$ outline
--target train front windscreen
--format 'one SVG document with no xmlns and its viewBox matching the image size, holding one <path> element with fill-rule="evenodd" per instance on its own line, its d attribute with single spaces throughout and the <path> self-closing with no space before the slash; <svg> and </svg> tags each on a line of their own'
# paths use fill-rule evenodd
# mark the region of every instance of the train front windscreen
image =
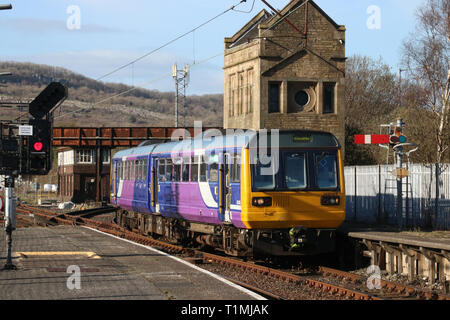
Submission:
<svg viewBox="0 0 450 320">
<path fill-rule="evenodd" d="M 255 157 L 251 163 L 252 173 L 252 190 L 256 192 L 259 191 L 300 191 L 307 190 L 311 191 L 315 190 L 319 191 L 339 191 L 338 163 L 337 150 L 316 150 L 312 151 L 298 150 L 280 150 L 277 154 L 261 158 Z"/>
</svg>

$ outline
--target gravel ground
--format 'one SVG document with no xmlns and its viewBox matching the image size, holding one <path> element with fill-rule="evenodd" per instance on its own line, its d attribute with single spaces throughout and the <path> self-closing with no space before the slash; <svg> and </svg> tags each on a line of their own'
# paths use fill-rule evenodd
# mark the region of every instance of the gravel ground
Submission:
<svg viewBox="0 0 450 320">
<path fill-rule="evenodd" d="M 424 276 L 416 276 L 412 281 L 407 278 L 409 277 L 405 275 L 395 274 L 390 275 L 387 271 L 383 270 L 381 272 L 381 279 L 387 281 L 397 283 L 404 285 L 413 287 L 434 292 L 441 294 L 445 294 L 444 287 L 445 289 L 445 284 L 442 282 L 437 282 L 433 284 L 429 281 L 428 277 Z M 357 270 L 350 272 L 352 273 L 357 274 L 362 276 L 365 282 L 368 276 L 366 268 Z"/>
<path fill-rule="evenodd" d="M 339 297 L 320 290 L 308 287 L 300 284 L 290 283 L 268 276 L 266 276 L 249 271 L 245 271 L 231 266 L 225 266 L 209 263 L 202 264 L 198 264 L 198 266 L 216 274 L 246 283 L 252 286 L 262 288 L 262 289 L 282 297 L 289 300 L 345 300 L 346 298 Z M 315 279 L 315 277 L 309 277 Z"/>
</svg>

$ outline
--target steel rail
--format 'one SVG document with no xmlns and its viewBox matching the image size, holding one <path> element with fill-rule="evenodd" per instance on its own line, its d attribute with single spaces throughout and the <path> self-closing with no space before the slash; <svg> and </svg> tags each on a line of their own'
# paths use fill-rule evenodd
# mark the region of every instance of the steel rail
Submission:
<svg viewBox="0 0 450 320">
<path fill-rule="evenodd" d="M 64 213 L 59 213 L 49 210 L 41 208 L 37 208 L 25 205 L 19 205 L 16 210 L 24 213 L 37 215 L 49 221 L 57 222 L 69 225 L 81 225 L 91 227 L 104 232 L 135 242 L 146 245 L 160 248 L 170 253 L 186 254 L 206 262 L 210 262 L 222 265 L 226 265 L 268 276 L 288 282 L 292 283 L 305 285 L 319 289 L 330 293 L 348 297 L 352 299 L 361 300 L 382 300 L 384 295 L 371 294 L 321 281 L 316 279 L 300 276 L 287 272 L 264 266 L 258 265 L 240 260 L 235 258 L 225 257 L 188 248 L 153 239 L 153 238 L 143 235 L 136 229 L 128 230 L 115 224 L 108 223 L 77 216 L 71 216 Z M 403 298 L 414 297 L 412 296 L 423 297 L 427 299 L 450 300 L 449 296 L 418 289 L 401 284 L 380 280 L 381 287 L 389 293 L 401 294 Z M 330 276 L 354 283 L 363 282 L 363 278 L 359 275 L 326 267 L 321 266 L 317 269 L 323 276 L 328 277 Z"/>
</svg>

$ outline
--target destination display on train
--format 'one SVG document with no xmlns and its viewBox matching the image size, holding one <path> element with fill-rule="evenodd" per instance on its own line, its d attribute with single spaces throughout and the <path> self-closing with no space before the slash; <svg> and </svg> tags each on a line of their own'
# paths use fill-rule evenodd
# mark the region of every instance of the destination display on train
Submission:
<svg viewBox="0 0 450 320">
<path fill-rule="evenodd" d="M 311 135 L 294 135 L 293 138 L 293 142 L 300 143 L 310 143 L 312 142 L 312 138 Z"/>
</svg>

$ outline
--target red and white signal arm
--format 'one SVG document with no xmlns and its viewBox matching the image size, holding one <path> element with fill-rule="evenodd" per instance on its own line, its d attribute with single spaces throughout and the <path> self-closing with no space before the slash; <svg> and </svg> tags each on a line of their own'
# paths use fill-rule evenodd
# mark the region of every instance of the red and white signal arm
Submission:
<svg viewBox="0 0 450 320">
<path fill-rule="evenodd" d="M 390 142 L 389 140 L 390 136 L 388 135 L 355 135 L 354 138 L 354 143 L 357 144 L 389 144 Z"/>
<path fill-rule="evenodd" d="M 4 211 L 4 203 L 5 203 L 4 199 L 0 194 L 0 211 Z"/>
</svg>

